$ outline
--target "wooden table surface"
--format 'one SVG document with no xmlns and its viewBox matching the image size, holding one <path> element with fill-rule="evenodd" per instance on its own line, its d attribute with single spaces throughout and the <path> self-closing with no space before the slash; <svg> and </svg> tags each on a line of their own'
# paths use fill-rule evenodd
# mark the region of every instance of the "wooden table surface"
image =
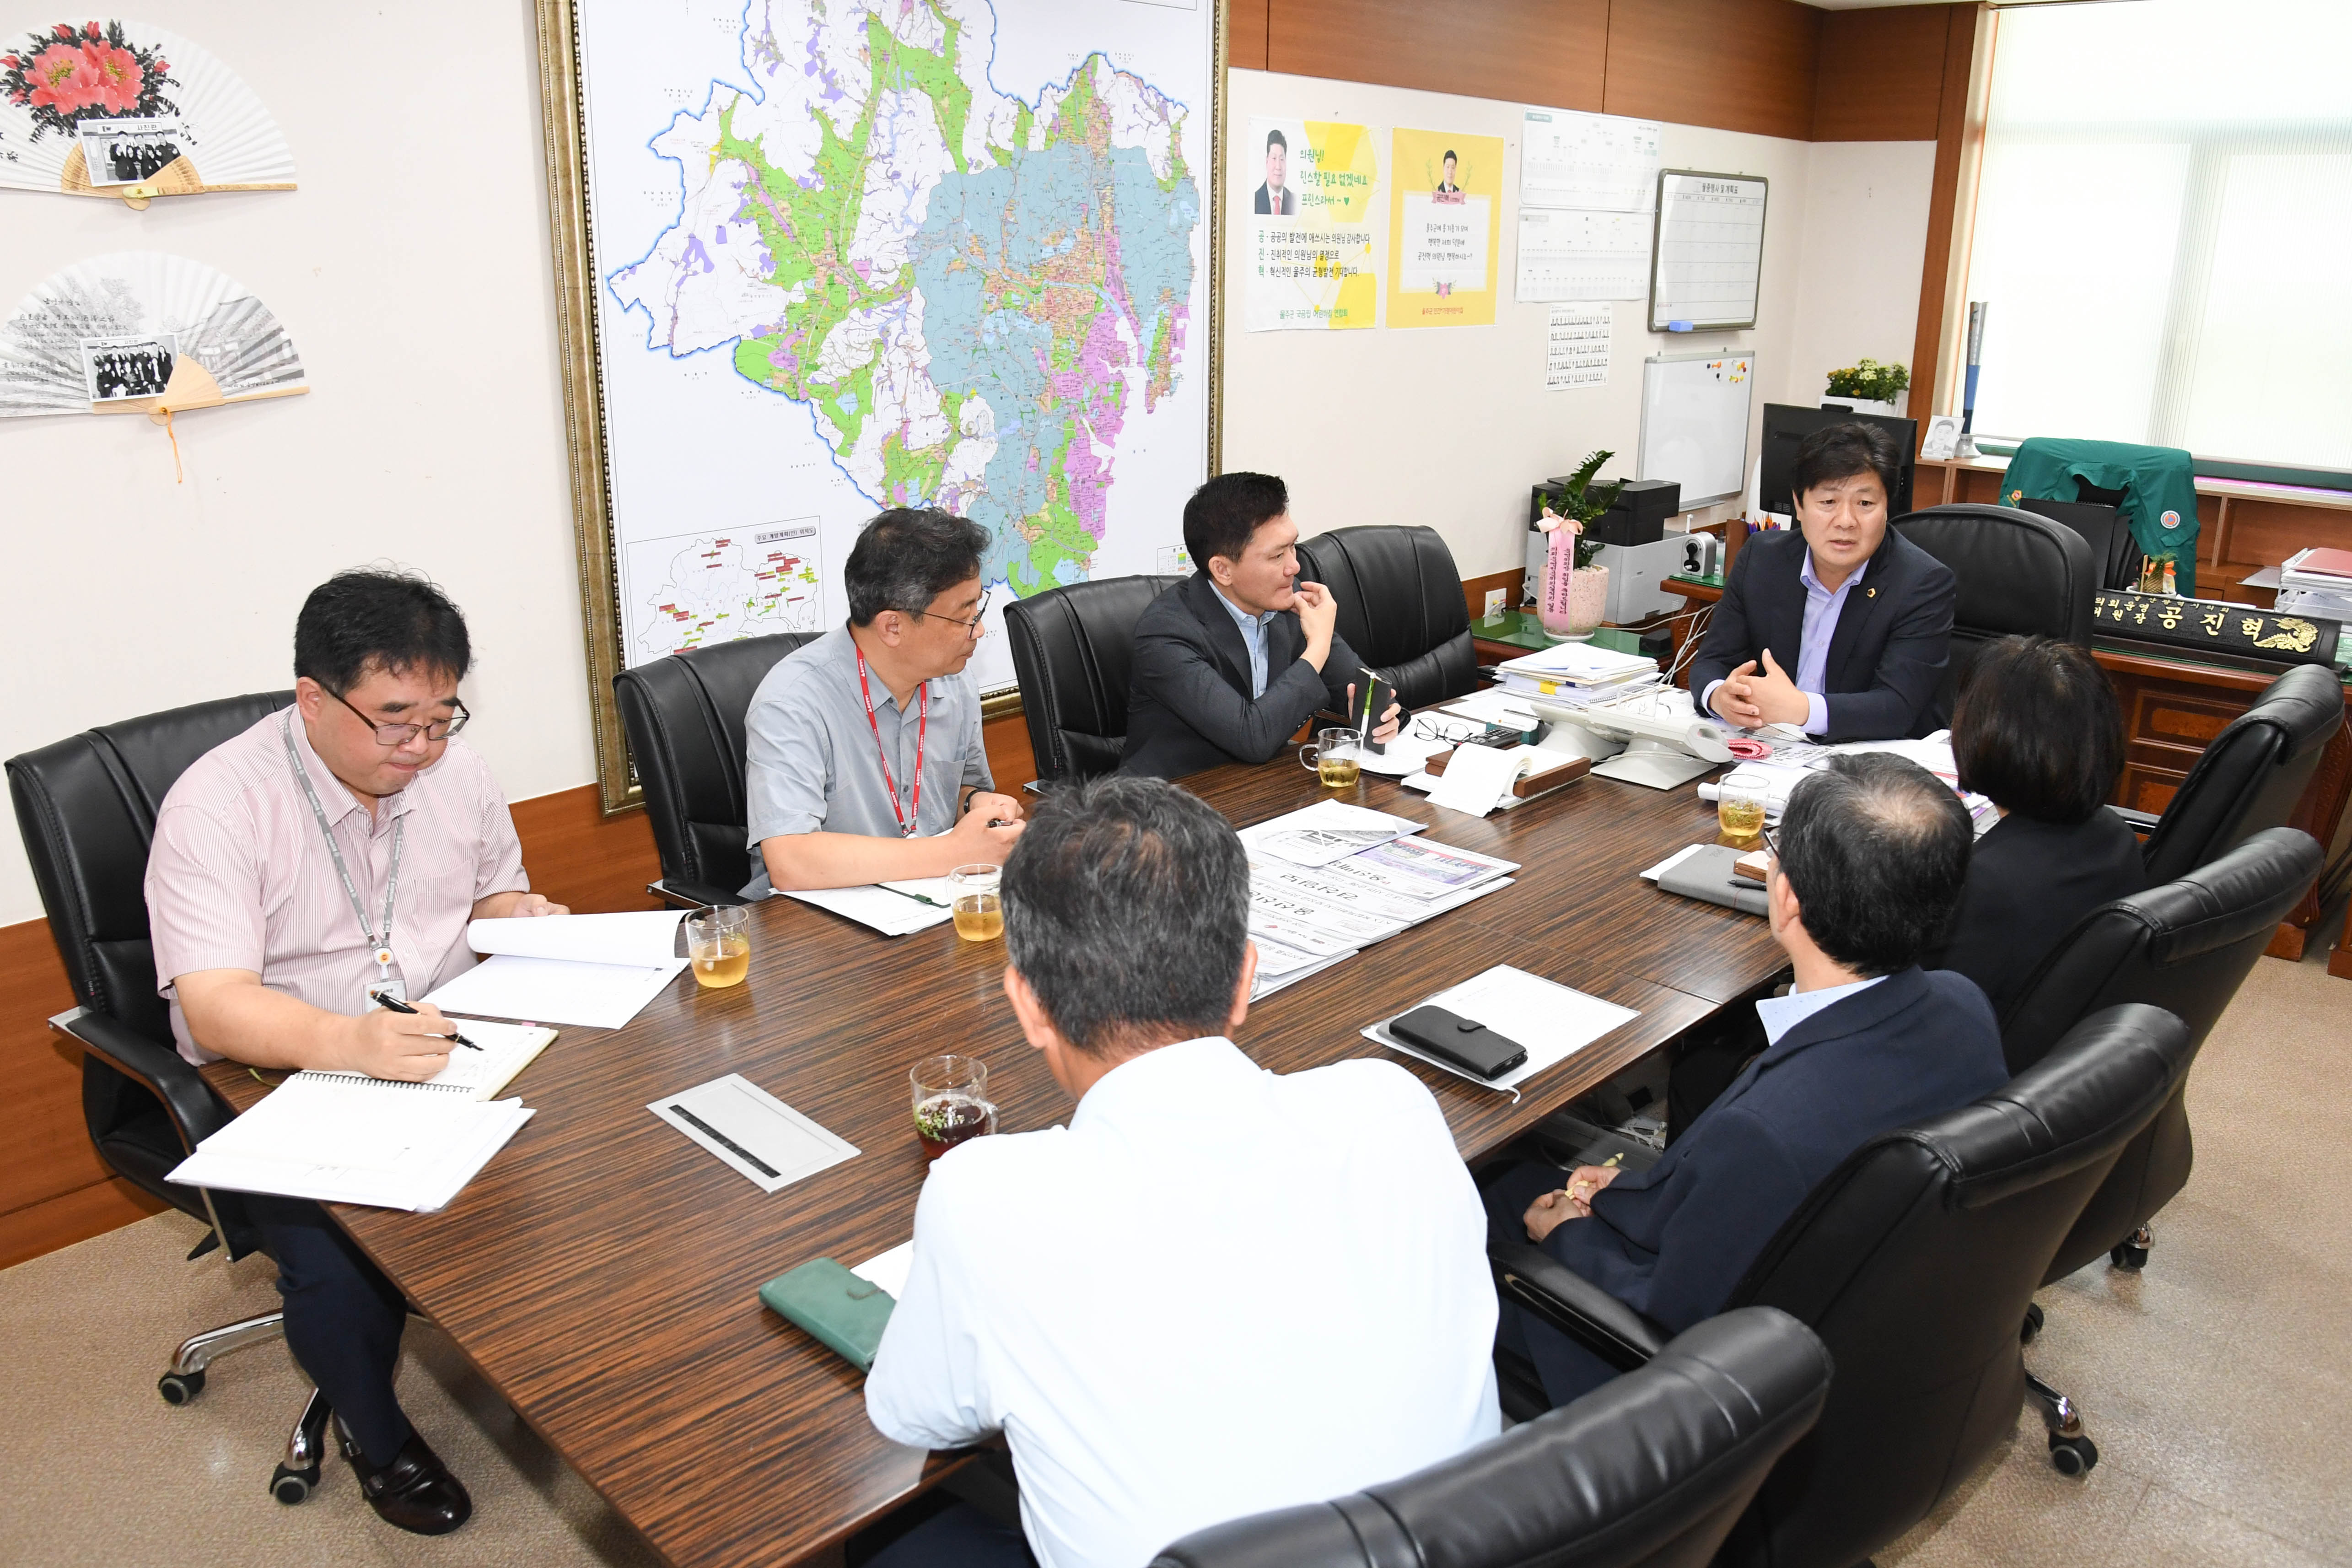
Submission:
<svg viewBox="0 0 2352 1568">
<path fill-rule="evenodd" d="M 893 940 L 787 899 L 754 909 L 751 975 L 740 988 L 705 992 L 688 972 L 621 1031 L 568 1028 L 513 1087 L 538 1113 L 446 1211 L 428 1215 L 338 1205 L 335 1216 L 515 1409 L 675 1565 L 795 1563 L 862 1526 L 961 1462 L 888 1443 L 866 1420 L 859 1373 L 758 1303 L 760 1283 L 816 1256 L 856 1264 L 907 1239 L 925 1169 L 911 1124 L 908 1070 L 919 1057 L 952 1049 L 985 1059 L 1004 1132 L 1064 1121 L 1070 1107 L 1018 1030 L 1001 991 L 1002 943 L 962 944 L 950 923 Z M 1430 823 L 1432 839 L 1523 862 L 1517 885 L 1404 932 L 1254 1006 L 1238 1042 L 1262 1066 L 1286 1072 L 1370 1054 L 1398 1059 L 1432 1087 L 1465 1159 L 1475 1161 L 1776 973 L 1783 960 L 1761 920 L 1659 893 L 1635 873 L 1687 843 L 1713 838 L 1713 812 L 1687 789 L 1664 793 L 1598 777 L 1483 821 L 1437 808 L 1388 781 L 1369 777 L 1343 798 Z M 1359 1028 L 1504 961 L 1639 1011 L 1640 1016 L 1525 1085 L 1517 1101 L 1370 1045 Z M 861 1155 L 769 1196 L 648 1112 L 648 1102 L 735 1071 L 857 1145 Z M 1279 763 L 1201 773 L 1184 783 L 1244 826 L 1324 796 L 1310 773 Z M 263 1091 L 245 1070 L 216 1063 L 206 1074 L 241 1109 Z"/>
</svg>

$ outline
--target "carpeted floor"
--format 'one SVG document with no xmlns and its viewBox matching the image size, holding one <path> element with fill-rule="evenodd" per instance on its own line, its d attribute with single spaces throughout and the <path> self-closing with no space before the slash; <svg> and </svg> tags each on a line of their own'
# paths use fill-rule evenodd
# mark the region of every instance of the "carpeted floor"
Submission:
<svg viewBox="0 0 2352 1568">
<path fill-rule="evenodd" d="M 2317 951 L 2300 965 L 2263 959 L 2204 1049 L 2189 1091 L 2198 1159 L 2190 1186 L 2160 1216 L 2151 1267 L 2137 1277 L 2096 1266 L 2042 1294 L 2049 1325 L 2029 1363 L 2079 1403 L 2103 1458 L 2086 1479 L 2063 1479 L 2048 1466 L 2039 1421 L 2028 1412 L 2010 1453 L 1880 1561 L 1883 1568 L 2352 1564 L 2352 983 L 2329 978 Z M 276 1305 L 266 1260 L 183 1262 L 202 1227 L 167 1214 L 0 1273 L 0 1562 L 173 1568 L 301 1561 L 346 1564 L 653 1565 L 656 1554 L 506 1408 L 436 1330 L 412 1326 L 401 1389 L 404 1406 L 474 1492 L 478 1513 L 459 1534 L 435 1542 L 405 1535 L 376 1522 L 340 1459 L 330 1459 L 322 1490 L 301 1507 L 278 1507 L 264 1489 L 307 1387 L 277 1341 L 220 1360 L 198 1402 L 174 1410 L 157 1398 L 153 1383 L 180 1336 Z"/>
</svg>

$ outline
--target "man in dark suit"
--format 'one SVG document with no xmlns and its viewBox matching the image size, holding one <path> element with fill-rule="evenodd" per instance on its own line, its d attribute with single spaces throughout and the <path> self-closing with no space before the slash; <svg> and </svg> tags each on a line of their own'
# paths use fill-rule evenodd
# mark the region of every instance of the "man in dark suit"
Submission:
<svg viewBox="0 0 2352 1568">
<path fill-rule="evenodd" d="M 1646 1172 L 1582 1165 L 1566 1177 L 1546 1165 L 1522 1166 L 1489 1187 L 1489 1209 L 1498 1225 L 1520 1224 L 1554 1258 L 1675 1333 L 1720 1310 L 1733 1287 L 1808 1194 L 1857 1147 L 1883 1131 L 1964 1105 L 2007 1081 L 1998 1027 L 1981 991 L 1963 976 L 1917 968 L 1918 955 L 1940 933 L 1964 884 L 1971 826 L 1952 790 L 1911 762 L 1883 753 L 1840 757 L 1795 789 L 1777 836 L 1768 886 L 1771 928 L 1795 967 L 1794 989 L 1756 1004 L 1769 1044 Z M 1551 1400 L 1563 1404 L 1615 1375 L 1610 1367 L 1556 1330 L 1507 1304 L 1500 1342 L 1533 1360 Z"/>
<path fill-rule="evenodd" d="M 1320 710 L 1350 715 L 1363 668 L 1360 658 L 1336 632 L 1337 602 L 1326 585 L 1297 582 L 1297 528 L 1287 514 L 1286 486 L 1274 476 L 1235 471 L 1210 479 L 1187 502 L 1182 521 L 1187 551 L 1198 570 L 1155 598 L 1137 623 L 1122 773 L 1172 778 L 1233 761 L 1260 764 L 1281 753 L 1293 732 Z M 1392 702 L 1373 737 L 1382 742 L 1394 736 L 1402 710 Z"/>
<path fill-rule="evenodd" d="M 1279 129 L 1269 132 L 1265 153 L 1265 180 L 1255 194 L 1254 211 L 1255 216 L 1296 216 L 1297 197 L 1295 190 L 1286 186 L 1286 139 Z"/>
<path fill-rule="evenodd" d="M 1801 445 L 1792 479 L 1799 531 L 1753 533 L 1741 548 L 1691 671 L 1691 689 L 1699 706 L 1744 729 L 1787 723 L 1826 743 L 1925 736 L 1946 723 L 1938 702 L 1958 586 L 1951 572 L 1925 552 L 1886 531 L 1890 499 L 1896 491 L 1901 460 L 1892 439 L 1874 426 L 1850 423 L 1818 430 Z"/>
</svg>

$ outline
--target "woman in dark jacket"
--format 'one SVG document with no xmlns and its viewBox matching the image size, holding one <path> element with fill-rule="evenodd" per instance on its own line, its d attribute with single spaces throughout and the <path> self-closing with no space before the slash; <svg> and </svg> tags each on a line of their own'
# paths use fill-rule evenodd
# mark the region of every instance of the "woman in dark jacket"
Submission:
<svg viewBox="0 0 2352 1568">
<path fill-rule="evenodd" d="M 1961 900 L 1943 943 L 1922 959 L 1923 968 L 1954 970 L 1976 981 L 2002 1016 L 2051 950 L 2093 909 L 2147 887 L 2138 840 L 2126 821 L 2105 808 L 2123 763 L 2124 734 L 2115 690 L 2088 649 L 2046 637 L 2010 637 L 1981 649 L 1961 685 L 1951 737 L 1961 786 L 1992 799 L 2002 817 L 1976 842 Z"/>
</svg>

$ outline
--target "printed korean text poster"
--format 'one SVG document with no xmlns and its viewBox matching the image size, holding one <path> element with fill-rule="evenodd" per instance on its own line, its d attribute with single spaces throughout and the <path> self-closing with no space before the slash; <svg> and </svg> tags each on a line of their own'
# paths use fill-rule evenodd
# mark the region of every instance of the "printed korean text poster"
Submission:
<svg viewBox="0 0 2352 1568">
<path fill-rule="evenodd" d="M 1387 323 L 1393 328 L 1494 323 L 1505 142 L 1500 138 L 1399 129 L 1392 132 L 1390 182 L 1391 187 Z"/>
<path fill-rule="evenodd" d="M 1244 321 L 1248 331 L 1369 329 L 1374 325 L 1379 295 L 1367 213 L 1378 176 L 1372 132 L 1363 125 L 1255 117 L 1242 148 L 1241 186 L 1250 193 L 1248 281 Z"/>
</svg>

